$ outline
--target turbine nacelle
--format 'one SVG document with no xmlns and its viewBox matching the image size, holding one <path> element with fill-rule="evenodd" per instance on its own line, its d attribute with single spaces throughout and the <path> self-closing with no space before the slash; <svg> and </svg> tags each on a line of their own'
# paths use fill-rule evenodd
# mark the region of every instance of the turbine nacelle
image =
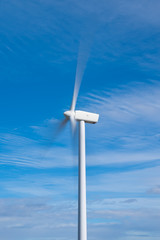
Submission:
<svg viewBox="0 0 160 240">
<path fill-rule="evenodd" d="M 92 113 L 83 111 L 76 110 L 78 111 L 70 111 L 72 110 L 64 112 L 64 115 L 68 118 L 73 118 L 78 121 L 85 121 L 86 123 L 90 123 L 94 124 L 98 122 L 99 116 L 99 114 Z"/>
</svg>

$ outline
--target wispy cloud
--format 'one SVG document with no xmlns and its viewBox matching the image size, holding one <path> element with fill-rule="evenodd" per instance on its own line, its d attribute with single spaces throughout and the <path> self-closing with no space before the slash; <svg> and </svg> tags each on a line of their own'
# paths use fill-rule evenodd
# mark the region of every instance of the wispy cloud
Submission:
<svg viewBox="0 0 160 240">
<path fill-rule="evenodd" d="M 113 163 L 126 163 L 137 162 L 156 161 L 160 159 L 159 143 L 160 139 L 160 104 L 160 84 L 154 80 L 146 84 L 142 83 L 133 83 L 132 85 L 124 86 L 116 90 L 103 92 L 103 96 L 98 93 L 91 94 L 84 100 L 87 101 L 87 107 L 85 110 L 94 112 L 97 108 L 100 115 L 99 123 L 94 126 L 86 125 L 87 136 L 87 151 L 88 155 L 87 162 L 89 166 L 100 165 L 105 165 Z M 35 126 L 31 128 L 39 134 L 40 141 L 27 138 L 19 135 L 9 134 L 2 134 L 0 139 L 4 150 L 0 156 L 2 164 L 14 164 L 45 168 L 52 167 L 75 166 L 78 162 L 72 160 L 72 156 L 71 145 L 69 144 L 70 135 L 68 129 L 62 134 L 56 143 L 53 143 L 50 148 L 43 146 L 43 139 L 46 133 L 50 132 L 50 127 L 54 121 L 57 125 L 57 120 L 50 119 L 52 120 L 46 120 L 42 126 Z M 83 105 L 83 101 L 81 98 L 80 105 Z"/>
<path fill-rule="evenodd" d="M 108 91 L 104 92 L 102 97 L 100 93 L 91 94 L 84 100 L 88 102 L 86 110 L 95 111 L 97 108 L 100 115 L 100 121 L 93 130 L 95 133 L 91 135 L 97 137 L 100 141 L 99 136 L 103 142 L 115 148 L 119 147 L 121 150 L 123 149 L 132 151 L 132 149 L 137 150 L 143 150 L 147 151 L 150 149 L 155 150 L 159 153 L 159 144 L 160 110 L 160 87 L 159 82 L 151 81 L 147 83 L 134 83 L 127 86 L 123 86 L 116 90 Z M 98 137 L 96 131 L 98 131 Z"/>
<path fill-rule="evenodd" d="M 13 239 L 19 238 L 28 239 L 31 235 L 33 239 L 40 239 L 45 236 L 45 239 L 50 239 L 50 236 L 53 235 L 58 238 L 64 239 L 66 234 L 72 238 L 70 239 L 74 239 L 76 234 L 76 213 L 73 206 L 75 205 L 70 202 L 65 202 L 58 205 L 54 205 L 42 197 L 41 199 L 25 199 L 5 200 L 1 200 L 1 210 L 0 208 L 1 214 L 0 223 L 1 236 L 6 239 L 9 239 L 13 232 Z M 60 233 L 58 229 L 65 230 Z"/>
<path fill-rule="evenodd" d="M 102 58 L 104 60 L 116 61 L 122 56 L 124 57 L 123 61 L 137 64 L 146 69 L 153 68 L 159 71 L 159 39 L 158 35 L 160 22 L 159 21 L 159 13 L 160 3 L 156 0 L 152 4 L 149 0 L 137 1 L 132 2 L 125 0 L 119 2 L 115 0 L 111 2 L 105 1 L 98 2 L 97 1 L 80 2 L 76 2 L 72 0 L 66 0 L 61 2 L 57 1 L 28 1 L 22 4 L 22 1 L 16 0 L 17 1 L 6 3 L 1 3 L 2 12 L 1 17 L 2 20 L 0 24 L 2 29 L 2 33 L 5 33 L 1 45 L 4 46 L 0 50 L 4 56 L 11 54 L 14 58 L 18 52 L 21 60 L 23 55 L 31 57 L 34 62 L 38 59 L 42 61 L 46 61 L 51 64 L 62 64 L 68 62 L 76 61 L 79 43 L 81 37 L 84 42 L 90 42 L 89 49 L 92 45 L 91 59 L 95 62 L 101 63 Z M 34 55 L 30 47 L 30 43 L 34 44 Z M 36 43 L 40 38 L 42 47 Z M 47 42 L 42 35 L 48 35 Z M 16 42 L 17 36 L 20 44 Z M 6 15 L 11 17 L 6 19 Z M 24 25 L 26 26 L 24 32 Z M 5 36 L 10 36 L 9 38 Z"/>
<path fill-rule="evenodd" d="M 155 186 L 151 188 L 147 191 L 149 194 L 160 194 L 160 185 L 156 185 L 158 186 Z"/>
<path fill-rule="evenodd" d="M 3 144 L 3 150 L 0 156 L 0 164 L 16 166 L 20 166 L 36 168 L 42 169 L 57 168 L 71 168 L 77 166 L 78 162 L 77 155 L 73 155 L 71 145 L 67 146 L 58 146 L 45 147 L 40 143 L 36 143 L 31 138 L 31 142 L 29 144 L 29 139 L 27 139 L 27 143 L 25 142 L 21 142 L 21 136 L 12 136 L 11 140 L 12 138 L 19 141 L 10 142 L 7 137 L 7 143 Z M 160 153 L 158 149 L 150 150 L 144 150 L 132 151 L 127 148 L 120 151 L 118 145 L 116 151 L 108 150 L 104 149 L 98 150 L 99 146 L 97 144 L 97 151 L 93 154 L 91 150 L 88 151 L 87 158 L 87 163 L 88 167 L 97 166 L 105 166 L 116 170 L 116 165 L 114 164 L 119 164 L 119 169 L 123 170 L 125 164 L 127 171 L 144 168 L 148 168 L 152 166 L 158 166 L 160 161 Z M 93 147 L 92 146 L 91 142 L 89 147 Z M 22 137 L 23 140 L 26 139 Z"/>
<path fill-rule="evenodd" d="M 140 83 L 136 82 L 130 85 L 124 86 L 120 86 L 120 88 L 109 91 L 104 92 L 103 96 L 96 94 L 92 94 L 87 98 L 90 102 L 90 108 L 92 105 L 96 105 L 99 107 L 99 111 L 103 113 L 102 117 L 115 122 L 121 123 L 132 123 L 132 121 L 136 121 L 142 118 L 146 121 L 156 122 L 158 125 L 160 117 L 160 107 L 159 103 L 160 99 L 160 85 L 158 81 L 148 81 L 148 83 Z"/>
<path fill-rule="evenodd" d="M 65 239 L 66 234 L 71 240 L 75 239 L 77 235 L 77 207 L 75 202 L 65 201 L 55 205 L 55 204 L 48 199 L 37 198 L 35 199 L 19 199 L 11 200 L 7 199 L 1 200 L 0 208 L 1 216 L 0 220 L 1 224 L 0 223 L 1 236 L 8 240 L 12 233 L 14 240 L 22 238 L 25 240 L 30 236 L 34 239 L 40 239 L 44 237 L 48 240 L 53 236 L 59 239 Z M 154 236 L 156 237 L 151 239 L 158 239 L 159 231 L 158 221 L 160 217 L 158 209 L 152 209 L 148 210 L 145 208 L 124 209 L 124 205 L 129 203 L 121 203 L 122 199 L 113 200 L 106 200 L 106 209 L 101 210 L 97 209 L 93 202 L 88 210 L 88 236 L 92 239 L 104 239 L 107 235 L 111 240 L 116 239 L 128 239 L 128 237 L 133 237 L 137 240 L 142 233 L 148 236 Z M 152 200 L 148 200 L 148 205 L 153 204 Z M 118 205 L 123 207 L 119 209 L 113 208 Z M 103 206 L 103 204 L 99 202 L 99 206 Z M 141 199 L 141 204 L 143 203 L 143 199 Z M 125 202 L 127 199 L 123 199 Z"/>
</svg>

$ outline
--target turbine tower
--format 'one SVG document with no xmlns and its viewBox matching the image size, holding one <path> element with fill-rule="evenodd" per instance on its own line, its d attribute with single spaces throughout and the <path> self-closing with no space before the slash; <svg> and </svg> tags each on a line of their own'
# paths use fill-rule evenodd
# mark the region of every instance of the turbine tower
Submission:
<svg viewBox="0 0 160 240">
<path fill-rule="evenodd" d="M 59 129 L 60 130 L 64 127 L 69 120 L 71 121 L 72 133 L 73 134 L 74 134 L 76 126 L 76 121 L 80 122 L 79 123 L 79 150 L 78 179 L 78 240 L 87 240 L 87 223 L 86 202 L 86 162 L 85 141 L 85 123 L 89 123 L 93 124 L 97 123 L 99 118 L 99 114 L 92 113 L 83 111 L 75 110 L 78 94 L 80 86 L 80 82 L 76 79 L 75 84 L 72 102 L 71 106 L 69 111 L 65 111 L 64 114 L 65 118 L 61 123 Z"/>
</svg>

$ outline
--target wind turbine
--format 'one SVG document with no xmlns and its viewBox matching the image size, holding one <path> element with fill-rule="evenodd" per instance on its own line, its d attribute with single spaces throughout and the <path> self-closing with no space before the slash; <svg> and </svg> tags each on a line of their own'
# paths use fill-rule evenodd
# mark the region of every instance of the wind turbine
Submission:
<svg viewBox="0 0 160 240">
<path fill-rule="evenodd" d="M 73 95 L 72 102 L 71 106 L 69 111 L 65 111 L 64 114 L 65 118 L 61 123 L 59 129 L 60 130 L 64 127 L 69 120 L 71 121 L 72 133 L 73 134 L 74 134 L 77 120 L 79 123 L 79 162 L 78 167 L 79 165 L 78 178 L 78 240 L 87 240 L 87 223 L 86 202 L 86 161 L 85 140 L 85 123 L 89 123 L 93 124 L 97 123 L 99 118 L 99 114 L 92 113 L 83 111 L 75 110 L 78 94 L 80 86 L 80 81 L 78 81 L 78 78 L 76 78 Z"/>
</svg>

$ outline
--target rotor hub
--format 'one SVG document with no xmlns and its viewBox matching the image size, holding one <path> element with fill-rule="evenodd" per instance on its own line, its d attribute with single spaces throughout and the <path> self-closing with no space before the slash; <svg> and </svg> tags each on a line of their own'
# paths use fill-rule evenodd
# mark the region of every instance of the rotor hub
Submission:
<svg viewBox="0 0 160 240">
<path fill-rule="evenodd" d="M 73 116 L 75 116 L 75 112 L 73 111 L 65 111 L 64 114 L 65 117 L 70 118 Z"/>
</svg>

